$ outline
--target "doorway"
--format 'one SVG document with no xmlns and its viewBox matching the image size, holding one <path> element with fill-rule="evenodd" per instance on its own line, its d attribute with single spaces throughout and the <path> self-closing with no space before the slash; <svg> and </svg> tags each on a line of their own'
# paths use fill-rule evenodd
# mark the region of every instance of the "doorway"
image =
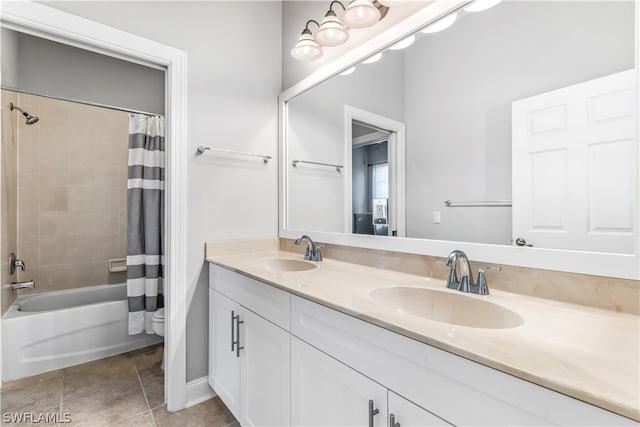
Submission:
<svg viewBox="0 0 640 427">
<path fill-rule="evenodd" d="M 398 236 L 402 237 L 406 236 L 405 213 L 405 156 L 405 124 L 392 119 L 350 106 L 345 106 L 345 178 L 345 232 L 349 233 L 382 236 Z"/>
</svg>

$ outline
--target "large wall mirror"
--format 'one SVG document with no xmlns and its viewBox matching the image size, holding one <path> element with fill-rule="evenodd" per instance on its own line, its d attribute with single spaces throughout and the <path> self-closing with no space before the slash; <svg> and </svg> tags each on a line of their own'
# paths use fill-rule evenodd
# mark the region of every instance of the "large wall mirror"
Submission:
<svg viewBox="0 0 640 427">
<path fill-rule="evenodd" d="M 281 233 L 314 232 L 328 235 L 375 236 L 351 240 L 367 247 L 375 239 L 412 239 L 510 247 L 529 251 L 535 259 L 536 249 L 563 251 L 556 254 L 619 254 L 638 264 L 638 107 L 636 61 L 636 9 L 635 1 L 504 1 L 483 12 L 466 11 L 471 3 L 462 2 L 436 18 L 423 11 L 425 22 L 416 32 L 386 44 L 383 50 L 368 52 L 357 62 L 319 82 L 290 90 L 281 96 L 283 117 Z M 637 272 L 620 274 L 637 278 Z"/>
</svg>

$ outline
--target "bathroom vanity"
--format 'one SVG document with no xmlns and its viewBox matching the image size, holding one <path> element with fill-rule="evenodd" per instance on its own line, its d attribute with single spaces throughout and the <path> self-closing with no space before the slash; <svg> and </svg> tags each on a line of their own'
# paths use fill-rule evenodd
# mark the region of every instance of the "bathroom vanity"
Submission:
<svg viewBox="0 0 640 427">
<path fill-rule="evenodd" d="M 301 254 L 280 251 L 277 240 L 250 242 L 208 243 L 206 260 L 210 262 L 210 340 L 209 383 L 243 425 L 433 425 L 636 425 L 639 419 L 639 316 L 495 291 L 488 296 L 466 295 L 445 288 L 445 281 L 326 259 L 321 262 L 304 261 Z M 435 297 L 445 312 L 439 312 L 427 303 Z"/>
</svg>

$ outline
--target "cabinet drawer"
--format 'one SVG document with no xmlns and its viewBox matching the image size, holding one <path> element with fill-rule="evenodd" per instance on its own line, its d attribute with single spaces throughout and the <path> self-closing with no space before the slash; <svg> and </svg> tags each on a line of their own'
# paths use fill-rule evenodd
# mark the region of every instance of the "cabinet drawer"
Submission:
<svg viewBox="0 0 640 427">
<path fill-rule="evenodd" d="M 474 362 L 298 297 L 292 295 L 291 306 L 291 333 L 296 336 L 449 422 L 456 425 L 634 425 L 633 421 L 597 407 Z"/>
<path fill-rule="evenodd" d="M 290 330 L 290 295 L 289 293 L 214 264 L 210 264 L 209 273 L 209 286 L 247 308 L 288 331 Z"/>
</svg>

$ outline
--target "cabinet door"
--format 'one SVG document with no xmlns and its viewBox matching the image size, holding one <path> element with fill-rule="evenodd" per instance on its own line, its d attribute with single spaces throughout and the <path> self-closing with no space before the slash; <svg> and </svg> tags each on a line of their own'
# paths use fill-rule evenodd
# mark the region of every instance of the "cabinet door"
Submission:
<svg viewBox="0 0 640 427">
<path fill-rule="evenodd" d="M 293 336 L 291 336 L 291 390 L 292 426 L 369 426 L 369 401 L 373 400 L 373 408 L 378 411 L 373 417 L 373 426 L 383 427 L 387 425 L 387 390 L 383 387 L 361 374 Z"/>
<path fill-rule="evenodd" d="M 240 421 L 242 426 L 290 426 L 290 334 L 279 327 L 247 309 L 243 308 L 241 316 L 240 337 L 241 349 L 241 416 Z"/>
<path fill-rule="evenodd" d="M 396 394 L 389 390 L 388 397 L 389 423 L 389 427 L 415 427 L 419 426 L 423 427 L 440 426 L 450 427 L 452 425 L 431 413 Z"/>
<path fill-rule="evenodd" d="M 231 315 L 238 315 L 240 311 L 240 306 L 228 298 L 214 290 L 209 290 L 209 297 L 210 322 L 209 327 L 210 332 L 209 343 L 209 383 L 214 390 L 236 418 L 239 418 L 240 410 L 240 360 L 232 349 L 233 334 L 235 336 L 234 323 Z"/>
</svg>

